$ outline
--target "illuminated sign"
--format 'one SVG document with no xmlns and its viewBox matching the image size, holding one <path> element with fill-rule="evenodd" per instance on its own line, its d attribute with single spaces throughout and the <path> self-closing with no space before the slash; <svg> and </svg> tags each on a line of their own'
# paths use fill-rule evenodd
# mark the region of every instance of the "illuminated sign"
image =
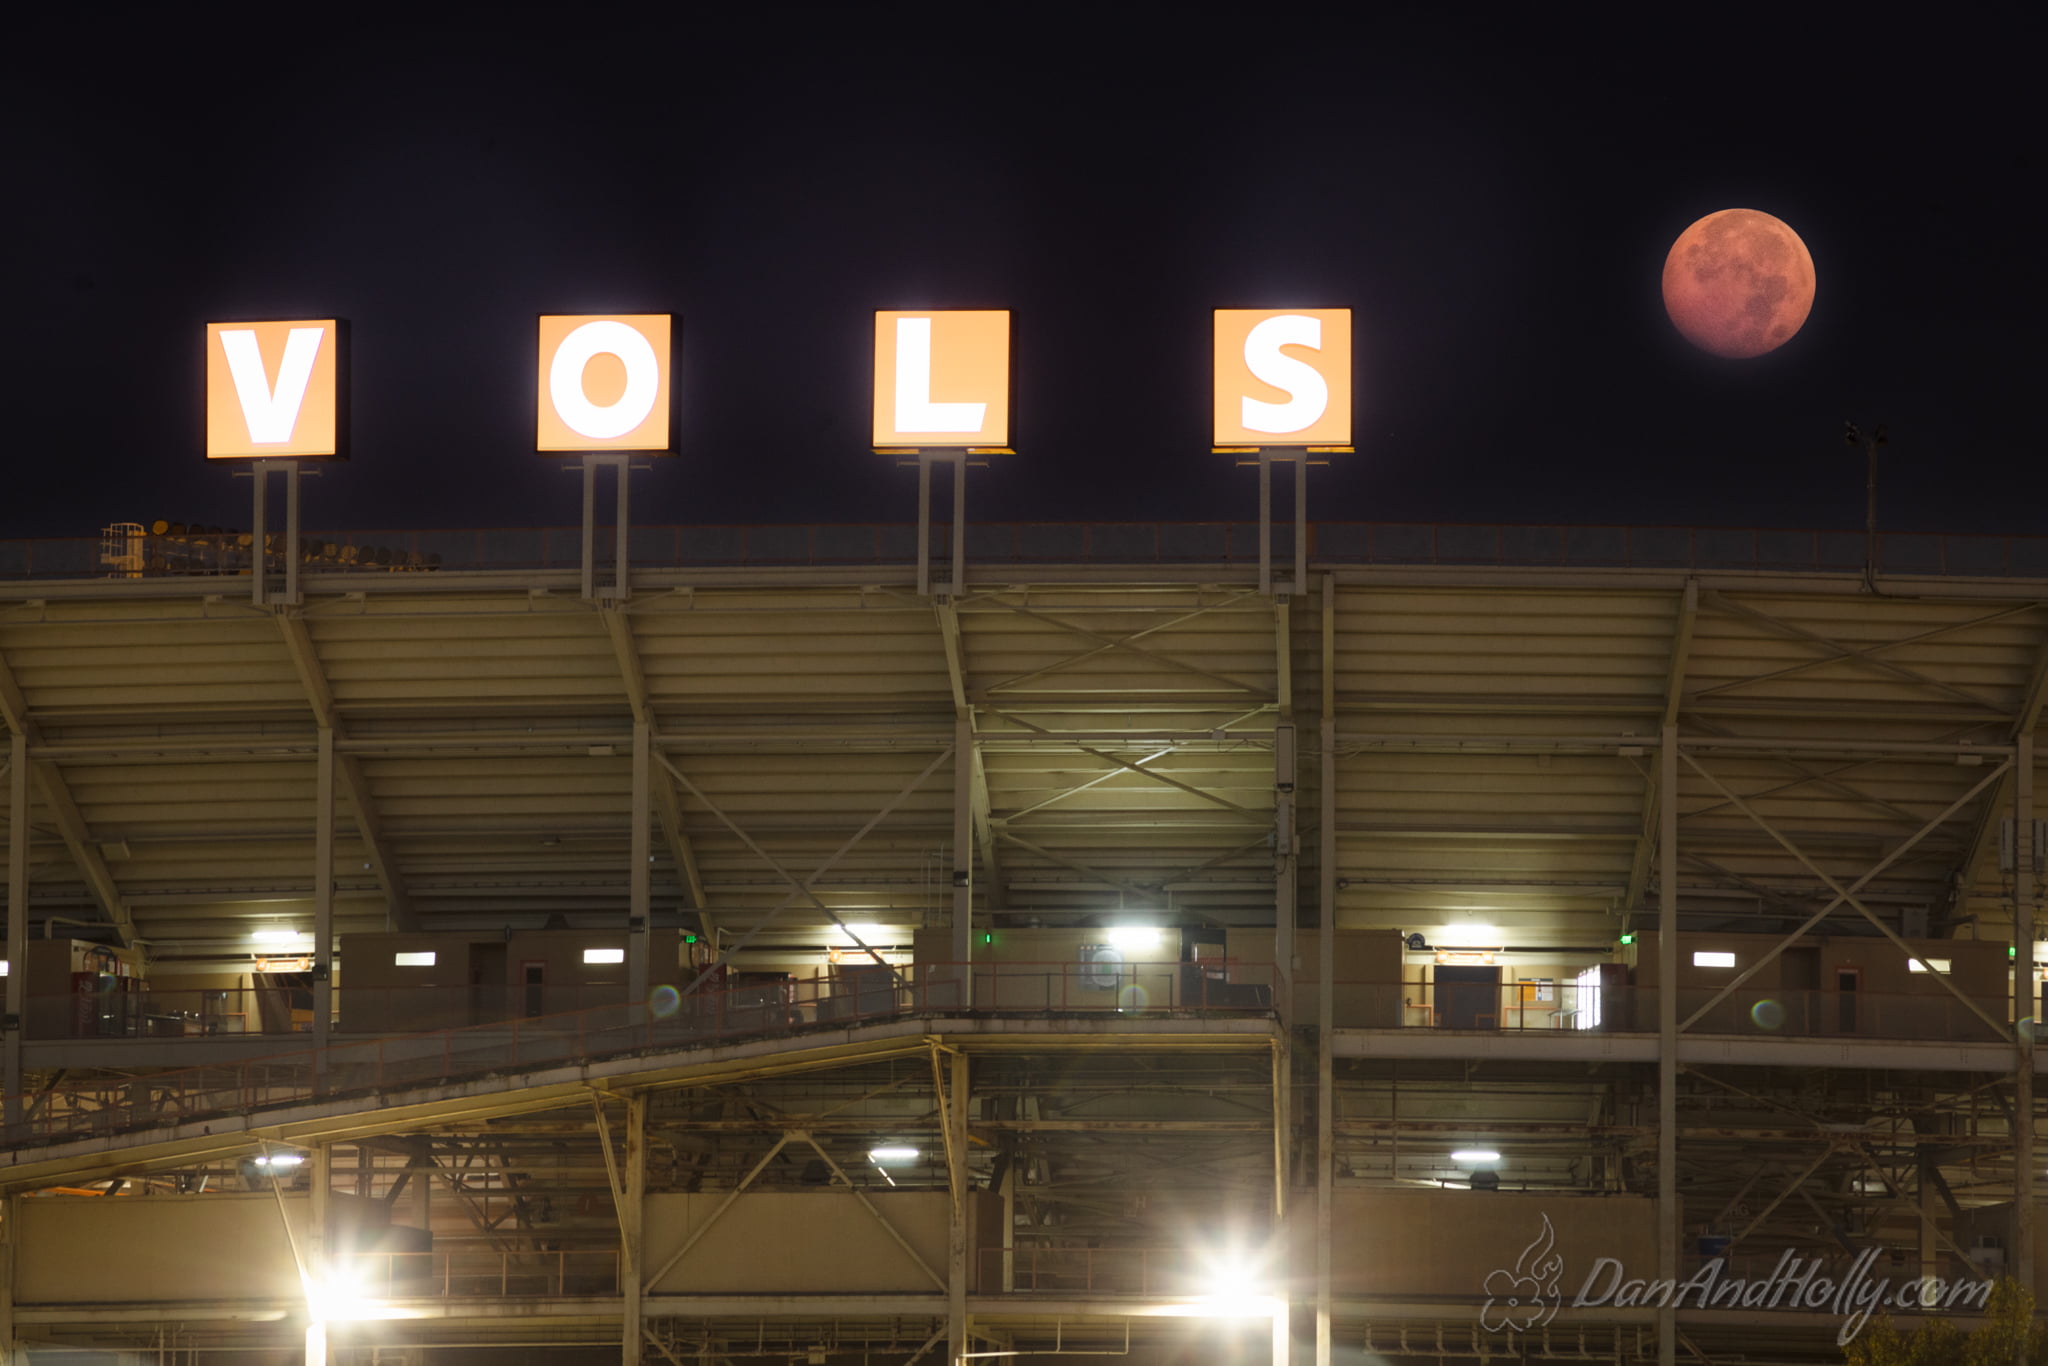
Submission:
<svg viewBox="0 0 2048 1366">
<path fill-rule="evenodd" d="M 877 312 L 876 314 L 873 444 L 879 447 L 1007 446 L 1009 440 L 1010 314 L 1006 311 Z"/>
<path fill-rule="evenodd" d="M 1272 309 L 1215 311 L 1214 444 L 1264 446 L 1349 445 L 1352 439 L 1352 357 L 1351 314 L 1349 309 Z"/>
<path fill-rule="evenodd" d="M 212 459 L 345 455 L 345 326 L 337 319 L 210 323 L 206 325 L 206 456 Z"/>
<path fill-rule="evenodd" d="M 670 446 L 670 406 L 671 314 L 558 315 L 539 318 L 537 405 L 537 449 L 544 451 L 667 451 Z"/>
</svg>

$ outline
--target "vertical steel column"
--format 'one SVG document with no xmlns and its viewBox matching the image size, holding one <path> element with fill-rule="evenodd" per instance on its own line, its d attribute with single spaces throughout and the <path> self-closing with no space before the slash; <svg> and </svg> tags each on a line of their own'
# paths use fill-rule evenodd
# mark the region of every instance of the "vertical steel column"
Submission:
<svg viewBox="0 0 2048 1366">
<path fill-rule="evenodd" d="M 285 586 L 284 601 L 289 604 L 299 604 L 300 540 L 300 469 L 297 461 L 283 462 L 286 481 L 286 522 L 284 552 Z"/>
<path fill-rule="evenodd" d="M 1320 747 L 1318 829 L 1319 955 L 1318 994 L 1317 1181 L 1315 1321 L 1315 1366 L 1331 1366 L 1333 1345 L 1334 1119 L 1334 964 L 1336 953 L 1337 816 L 1336 729 L 1334 686 L 1334 576 L 1325 575 L 1322 592 Z M 1306 458 L 1299 468 L 1305 482 Z"/>
<path fill-rule="evenodd" d="M 629 494 L 631 467 L 629 455 L 616 456 L 613 465 L 616 483 L 614 554 L 614 578 L 610 595 L 614 601 L 622 602 L 630 597 L 630 533 Z"/>
<path fill-rule="evenodd" d="M 634 722 L 630 805 L 631 809 L 628 946 L 628 1004 L 633 1007 L 647 1001 L 650 983 L 651 845 L 650 829 L 652 784 L 651 725 L 646 719 Z"/>
<path fill-rule="evenodd" d="M 1662 726 L 1659 754 L 1659 843 L 1658 866 L 1659 906 L 1658 965 L 1658 1160 L 1657 1251 L 1658 1277 L 1676 1283 L 1678 1276 L 1679 1201 L 1677 1181 L 1677 1055 L 1679 935 L 1677 898 L 1679 729 L 1674 722 Z M 1657 1312 L 1659 1366 L 1676 1366 L 1675 1309 L 1668 1305 Z"/>
<path fill-rule="evenodd" d="M 331 1151 L 327 1142 L 316 1142 L 310 1150 L 310 1193 L 307 1234 L 302 1271 L 309 1297 L 309 1321 L 305 1338 L 305 1366 L 327 1366 L 329 1351 L 325 1307 L 330 1298 L 328 1287 L 336 1281 L 329 1263 L 327 1237 L 331 1200 Z M 275 1187 L 277 1179 L 274 1170 L 267 1177 Z"/>
<path fill-rule="evenodd" d="M 965 594 L 965 551 L 967 455 L 962 451 L 953 461 L 953 505 L 951 542 L 952 562 L 951 595 L 957 598 Z"/>
<path fill-rule="evenodd" d="M 1308 456 L 1304 451 L 1295 464 L 1294 572 L 1292 592 L 1297 595 L 1305 595 L 1308 590 L 1307 564 L 1308 552 L 1307 496 L 1308 478 Z"/>
<path fill-rule="evenodd" d="M 594 544 L 597 457 L 586 454 L 582 461 L 582 494 L 581 595 L 586 602 L 596 599 Z"/>
<path fill-rule="evenodd" d="M 645 1335 L 642 1270 L 643 1234 L 646 1199 L 646 1127 L 647 1099 L 643 1093 L 626 1097 L 627 1117 L 624 1150 L 624 1189 L 619 1213 L 621 1228 L 620 1282 L 624 1300 L 622 1318 L 622 1366 L 640 1366 Z M 600 1106 L 599 1123 L 604 1122 Z"/>
<path fill-rule="evenodd" d="M 947 1126 L 947 1154 L 950 1201 L 948 1278 L 948 1359 L 950 1366 L 957 1366 L 968 1347 L 967 1302 L 970 1276 L 969 1253 L 968 1182 L 969 1178 L 967 1121 L 969 1076 L 968 1058 L 963 1051 L 951 1053 L 946 1101 L 942 1122 Z"/>
<path fill-rule="evenodd" d="M 1275 781 L 1274 849 L 1274 889 L 1276 924 L 1275 953 L 1275 1004 L 1283 1028 L 1291 1029 L 1297 1024 L 1294 994 L 1297 954 L 1298 859 L 1295 802 L 1297 759 L 1295 725 L 1283 722 L 1274 727 Z"/>
<path fill-rule="evenodd" d="M 2015 1087 L 2013 1275 L 2023 1288 L 2035 1285 L 2035 1127 L 2034 1112 L 2035 1036 L 2040 1028 L 2034 1005 L 2035 963 L 2035 875 L 2043 852 L 2035 847 L 2034 815 L 2035 735 L 2030 729 L 2016 737 L 2013 791 L 2015 848 L 2014 955 Z"/>
<path fill-rule="evenodd" d="M 8 1195 L 0 1199 L 0 1366 L 25 1366 L 29 1359 L 26 1352 L 21 1351 L 15 1332 L 14 1300 L 16 1253 L 20 1230 L 19 1219 L 19 1196 Z"/>
<path fill-rule="evenodd" d="M 9 808 L 6 927 L 6 959 L 9 971 L 5 981 L 4 1082 L 4 1122 L 10 1126 L 22 1121 L 23 1068 L 22 1051 L 25 1020 L 29 816 L 27 735 L 23 729 L 11 732 L 8 774 Z"/>
<path fill-rule="evenodd" d="M 972 921 L 975 844 L 973 825 L 972 788 L 976 736 L 970 719 L 957 719 L 954 750 L 953 851 L 951 930 L 951 954 L 959 980 L 959 1005 L 964 1010 L 974 1005 L 974 984 L 971 966 L 973 931 Z"/>
<path fill-rule="evenodd" d="M 333 997 L 334 928 L 335 734 L 331 726 L 320 726 L 317 731 L 314 876 L 313 1044 L 316 1051 L 316 1065 L 325 1064 L 325 1051 L 330 1043 Z"/>
<path fill-rule="evenodd" d="M 921 597 L 930 595 L 930 537 L 931 457 L 921 451 L 918 456 L 918 539 L 916 592 Z"/>
<path fill-rule="evenodd" d="M 1271 457 L 1262 449 L 1258 457 L 1259 525 L 1258 539 L 1259 547 L 1259 592 L 1269 597 L 1273 591 L 1271 553 L 1272 500 L 1271 493 Z"/>
<path fill-rule="evenodd" d="M 263 460 L 251 462 L 251 474 L 253 489 L 251 574 L 252 582 L 252 603 L 257 606 L 265 605 L 265 565 L 264 544 L 266 533 L 266 480 L 270 462 Z"/>
</svg>

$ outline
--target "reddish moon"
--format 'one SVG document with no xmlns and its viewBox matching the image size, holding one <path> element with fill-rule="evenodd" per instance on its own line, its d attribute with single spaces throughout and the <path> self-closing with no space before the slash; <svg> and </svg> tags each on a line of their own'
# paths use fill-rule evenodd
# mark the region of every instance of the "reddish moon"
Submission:
<svg viewBox="0 0 2048 1366">
<path fill-rule="evenodd" d="M 1672 245 L 1664 267 L 1662 286 L 1667 312 L 1680 333 L 1700 349 L 1725 358 L 1750 358 L 1774 350 L 1794 335 L 1806 320 L 1815 297 L 1816 273 L 1805 244 L 1791 228 L 1771 214 L 1735 207 L 1696 220 Z"/>
</svg>

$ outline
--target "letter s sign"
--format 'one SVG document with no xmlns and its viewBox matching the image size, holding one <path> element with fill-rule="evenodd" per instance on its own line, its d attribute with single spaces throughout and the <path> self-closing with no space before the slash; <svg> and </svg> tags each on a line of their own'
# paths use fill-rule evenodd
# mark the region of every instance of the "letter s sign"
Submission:
<svg viewBox="0 0 2048 1366">
<path fill-rule="evenodd" d="M 1351 330 L 1349 309 L 1302 309 L 1294 310 L 1216 310 L 1214 440 L 1217 445 L 1299 446 L 1304 445 L 1348 445 L 1352 439 Z"/>
</svg>

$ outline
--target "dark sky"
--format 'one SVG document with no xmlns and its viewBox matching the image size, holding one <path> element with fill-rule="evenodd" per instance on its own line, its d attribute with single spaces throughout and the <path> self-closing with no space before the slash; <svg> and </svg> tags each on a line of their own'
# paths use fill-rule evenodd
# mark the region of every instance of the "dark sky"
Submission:
<svg viewBox="0 0 2048 1366">
<path fill-rule="evenodd" d="M 0 536 L 86 534 L 115 519 L 247 524 L 247 486 L 199 452 L 202 323 L 210 318 L 346 316 L 353 324 L 355 458 L 308 487 L 308 529 L 571 524 L 578 482 L 532 449 L 535 314 L 619 310 L 678 314 L 678 454 L 637 485 L 635 519 L 654 522 L 902 521 L 914 515 L 913 478 L 867 448 L 873 309 L 1005 306 L 1016 313 L 1014 456 L 976 478 L 976 519 L 1204 519 L 1248 516 L 1254 484 L 1208 445 L 1210 311 L 1217 306 L 1347 306 L 1356 310 L 1359 449 L 1316 485 L 1313 516 L 1332 519 L 1861 526 L 1862 462 L 1841 440 L 1843 419 L 1890 421 L 1880 518 L 1891 529 L 2048 533 L 2048 472 L 2032 410 L 2043 372 L 2039 117 L 2016 11 L 1924 11 L 1898 30 L 1804 31 L 1779 8 L 1660 11 L 1636 33 L 1468 9 L 1445 21 L 1381 10 L 1198 10 L 1018 7 L 999 32 L 955 15 L 759 8 L 759 25 L 680 6 L 655 19 L 591 8 L 512 23 L 510 9 L 386 28 L 298 29 L 268 45 L 160 15 L 18 31 L 5 84 L 13 348 Z M 1779 353 L 1739 363 L 1692 352 L 1664 317 L 1658 279 L 1671 240 L 1696 217 L 1732 205 L 1768 210 L 1805 237 L 1820 281 L 1812 318 Z"/>
</svg>

